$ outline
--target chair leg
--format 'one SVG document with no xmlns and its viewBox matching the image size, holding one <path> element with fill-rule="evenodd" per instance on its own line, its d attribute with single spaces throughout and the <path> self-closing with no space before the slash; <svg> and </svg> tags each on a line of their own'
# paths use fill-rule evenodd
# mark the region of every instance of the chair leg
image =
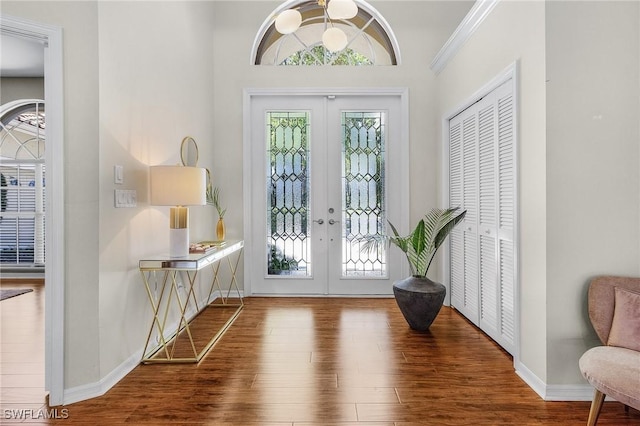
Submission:
<svg viewBox="0 0 640 426">
<path fill-rule="evenodd" d="M 596 426 L 597 422 L 602 406 L 605 396 L 606 395 L 596 389 L 594 395 L 590 410 L 589 415 L 587 426 Z"/>
</svg>

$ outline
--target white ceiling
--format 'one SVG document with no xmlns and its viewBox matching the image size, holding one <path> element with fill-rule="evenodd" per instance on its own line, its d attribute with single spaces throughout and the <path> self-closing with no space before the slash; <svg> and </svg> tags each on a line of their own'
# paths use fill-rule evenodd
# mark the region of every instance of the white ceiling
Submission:
<svg viewBox="0 0 640 426">
<path fill-rule="evenodd" d="M 15 36 L 4 34 L 0 34 L 0 77 L 44 77 L 44 45 L 40 42 L 30 40 Z"/>
</svg>

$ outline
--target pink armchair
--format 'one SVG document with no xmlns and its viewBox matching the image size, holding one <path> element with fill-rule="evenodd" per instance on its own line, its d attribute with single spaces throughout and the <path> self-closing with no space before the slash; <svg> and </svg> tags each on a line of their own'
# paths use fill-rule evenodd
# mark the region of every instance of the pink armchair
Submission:
<svg viewBox="0 0 640 426">
<path fill-rule="evenodd" d="M 605 346 L 598 346 L 590 349 L 579 359 L 579 366 L 583 375 L 594 388 L 595 392 L 588 419 L 588 425 L 596 425 L 604 399 L 608 396 L 626 405 L 640 410 L 640 278 L 603 276 L 593 279 L 590 285 L 588 295 L 589 317 L 598 337 Z"/>
</svg>

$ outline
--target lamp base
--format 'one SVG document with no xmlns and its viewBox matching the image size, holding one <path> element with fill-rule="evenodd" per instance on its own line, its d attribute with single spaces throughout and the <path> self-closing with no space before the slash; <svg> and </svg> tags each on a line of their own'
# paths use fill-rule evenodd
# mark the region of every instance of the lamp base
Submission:
<svg viewBox="0 0 640 426">
<path fill-rule="evenodd" d="M 189 228 L 178 228 L 176 229 L 170 229 L 170 249 L 169 253 L 170 257 L 185 257 L 189 255 Z"/>
</svg>

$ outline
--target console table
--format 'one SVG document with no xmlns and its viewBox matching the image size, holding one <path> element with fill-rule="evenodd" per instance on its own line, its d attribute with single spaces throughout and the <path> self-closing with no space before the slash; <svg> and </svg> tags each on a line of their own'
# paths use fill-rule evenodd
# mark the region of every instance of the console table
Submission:
<svg viewBox="0 0 640 426">
<path fill-rule="evenodd" d="M 243 300 L 236 279 L 236 272 L 243 247 L 243 241 L 230 241 L 212 251 L 204 254 L 191 254 L 185 257 L 172 258 L 167 255 L 154 256 L 139 261 L 139 267 L 153 312 L 153 318 L 144 348 L 141 363 L 180 363 L 199 362 L 236 319 L 243 307 Z M 226 322 L 218 330 L 214 330 L 215 335 L 199 350 L 192 331 L 192 322 L 196 317 L 207 309 L 220 307 L 229 308 L 236 308 Z M 199 306 L 195 289 L 198 272 L 210 265 L 213 274 L 204 306 Z M 226 259 L 231 276 L 228 289 L 222 290 L 219 278 L 220 264 Z M 189 347 L 189 356 L 179 356 L 176 352 L 176 345 L 178 338 L 186 340 Z M 172 327 L 167 323 L 170 316 L 178 316 L 178 324 L 174 331 L 166 329 Z M 148 348 L 155 329 L 157 333 L 157 346 Z M 211 297 L 216 290 L 219 297 L 212 304 Z M 230 296 L 235 289 L 237 295 L 232 304 Z M 180 277 L 187 277 L 187 282 L 182 283 Z M 191 318 L 186 317 L 193 314 Z"/>
</svg>

